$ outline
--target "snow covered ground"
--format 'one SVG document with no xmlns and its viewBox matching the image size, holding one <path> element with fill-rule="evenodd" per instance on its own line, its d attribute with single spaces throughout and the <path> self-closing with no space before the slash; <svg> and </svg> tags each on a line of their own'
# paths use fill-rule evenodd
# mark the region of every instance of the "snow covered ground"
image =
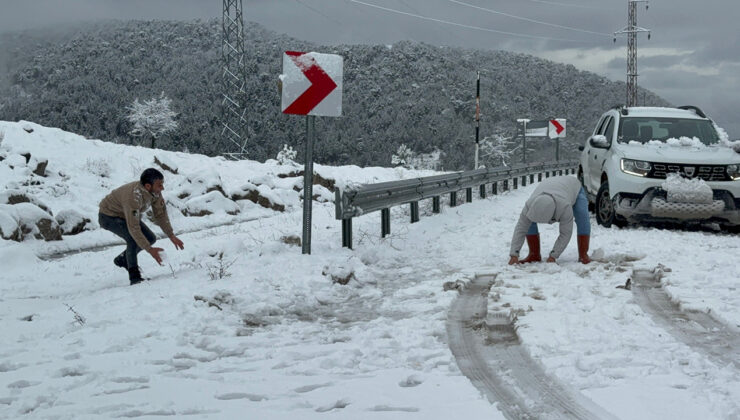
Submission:
<svg viewBox="0 0 740 420">
<path fill-rule="evenodd" d="M 173 225 L 186 247 L 178 252 L 166 239 L 157 243 L 168 251 L 164 267 L 141 254 L 142 271 L 153 280 L 132 287 L 111 260 L 122 248 L 112 234 L 96 228 L 51 243 L 30 238 L 21 243 L 0 240 L 0 418 L 89 418 L 185 416 L 196 418 L 300 419 L 342 418 L 377 419 L 505 418 L 460 371 L 449 347 L 445 325 L 450 305 L 459 292 L 443 288 L 446 282 L 468 283 L 477 275 L 496 276 L 488 298 L 488 313 L 515 314 L 522 343 L 544 371 L 620 419 L 740 419 L 740 374 L 736 363 L 722 364 L 672 335 L 638 305 L 631 290 L 620 289 L 635 268 L 651 269 L 661 264 L 671 269 L 662 280 L 665 289 L 684 310 L 706 312 L 736 333 L 740 330 L 740 240 L 735 236 L 706 231 L 665 230 L 650 228 L 605 229 L 592 222 L 592 249 L 596 262 L 585 266 L 578 263 L 574 240 L 557 263 L 507 267 L 509 240 L 520 210 L 533 187 L 527 187 L 431 214 L 431 203 L 422 203 L 422 221 L 410 225 L 408 208 L 392 209 L 392 235 L 381 240 L 378 212 L 354 220 L 354 251 L 341 247 L 341 230 L 331 201 L 314 202 L 312 255 L 305 255 L 287 238 L 301 234 L 300 177 L 279 178 L 277 174 L 300 170 L 275 163 L 238 162 L 103 143 L 28 123 L 0 123 L 5 139 L 1 145 L 0 180 L 4 190 L 24 190 L 55 213 L 73 208 L 94 221 L 98 202 L 110 189 L 131 180 L 156 157 L 179 170 L 177 175 L 165 171 L 165 187 Z M 316 166 L 317 173 L 342 185 L 353 182 L 377 182 L 426 175 L 418 172 L 381 168 Z M 286 206 L 282 213 L 245 200 L 214 200 L 203 205 L 214 214 L 185 218 L 181 212 L 208 195 L 202 186 L 219 182 L 225 197 L 256 189 L 273 203 Z M 49 159 L 46 179 L 33 175 L 17 156 Z M 549 250 L 557 235 L 557 226 L 541 226 L 544 250 Z M 320 200 L 332 199 L 330 193 L 317 187 Z M 238 214 L 225 213 L 236 203 Z M 72 251 L 59 259 L 52 255 Z"/>
</svg>

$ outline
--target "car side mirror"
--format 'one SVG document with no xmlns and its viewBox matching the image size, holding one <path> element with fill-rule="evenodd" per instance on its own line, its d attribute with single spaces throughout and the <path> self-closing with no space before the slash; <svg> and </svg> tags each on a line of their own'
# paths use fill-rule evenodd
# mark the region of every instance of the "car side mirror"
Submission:
<svg viewBox="0 0 740 420">
<path fill-rule="evenodd" d="M 607 148 L 609 145 L 607 140 L 605 136 L 603 135 L 595 135 L 590 138 L 589 142 L 590 142 L 591 146 L 599 148 Z"/>
</svg>

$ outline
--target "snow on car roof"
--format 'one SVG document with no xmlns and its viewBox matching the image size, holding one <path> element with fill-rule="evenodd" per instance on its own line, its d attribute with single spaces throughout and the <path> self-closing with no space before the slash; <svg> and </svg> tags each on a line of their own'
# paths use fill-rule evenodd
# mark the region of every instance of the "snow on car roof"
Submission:
<svg viewBox="0 0 740 420">
<path fill-rule="evenodd" d="M 690 118 L 701 119 L 705 119 L 705 118 L 698 116 L 694 111 L 675 108 L 661 107 L 630 107 L 628 110 L 628 116 L 633 116 L 640 117 L 644 116 L 655 117 Z"/>
</svg>

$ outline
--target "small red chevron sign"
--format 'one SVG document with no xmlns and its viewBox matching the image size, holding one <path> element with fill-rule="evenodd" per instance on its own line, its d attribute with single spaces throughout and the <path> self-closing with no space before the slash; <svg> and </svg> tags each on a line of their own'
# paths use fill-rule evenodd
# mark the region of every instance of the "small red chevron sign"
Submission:
<svg viewBox="0 0 740 420">
<path fill-rule="evenodd" d="M 566 119 L 550 119 L 548 127 L 548 134 L 550 138 L 564 138 L 566 134 Z"/>
<path fill-rule="evenodd" d="M 283 73 L 280 77 L 282 84 L 281 104 L 282 112 L 287 114 L 341 117 L 342 95 L 343 59 L 338 55 L 307 52 L 286 51 L 283 58 Z"/>
</svg>

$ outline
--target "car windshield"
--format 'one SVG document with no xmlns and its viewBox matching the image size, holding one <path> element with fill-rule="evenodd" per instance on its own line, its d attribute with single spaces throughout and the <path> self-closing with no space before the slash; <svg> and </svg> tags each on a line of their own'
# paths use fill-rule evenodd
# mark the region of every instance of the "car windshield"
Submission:
<svg viewBox="0 0 740 420">
<path fill-rule="evenodd" d="M 665 142 L 667 139 L 672 138 L 678 139 L 682 137 L 697 138 L 703 143 L 707 145 L 715 144 L 719 141 L 719 137 L 710 120 L 696 119 L 668 118 L 650 117 L 629 117 L 621 119 L 618 134 L 618 141 L 625 143 L 632 141 L 640 142 L 644 144 L 652 140 L 661 141 Z"/>
</svg>

